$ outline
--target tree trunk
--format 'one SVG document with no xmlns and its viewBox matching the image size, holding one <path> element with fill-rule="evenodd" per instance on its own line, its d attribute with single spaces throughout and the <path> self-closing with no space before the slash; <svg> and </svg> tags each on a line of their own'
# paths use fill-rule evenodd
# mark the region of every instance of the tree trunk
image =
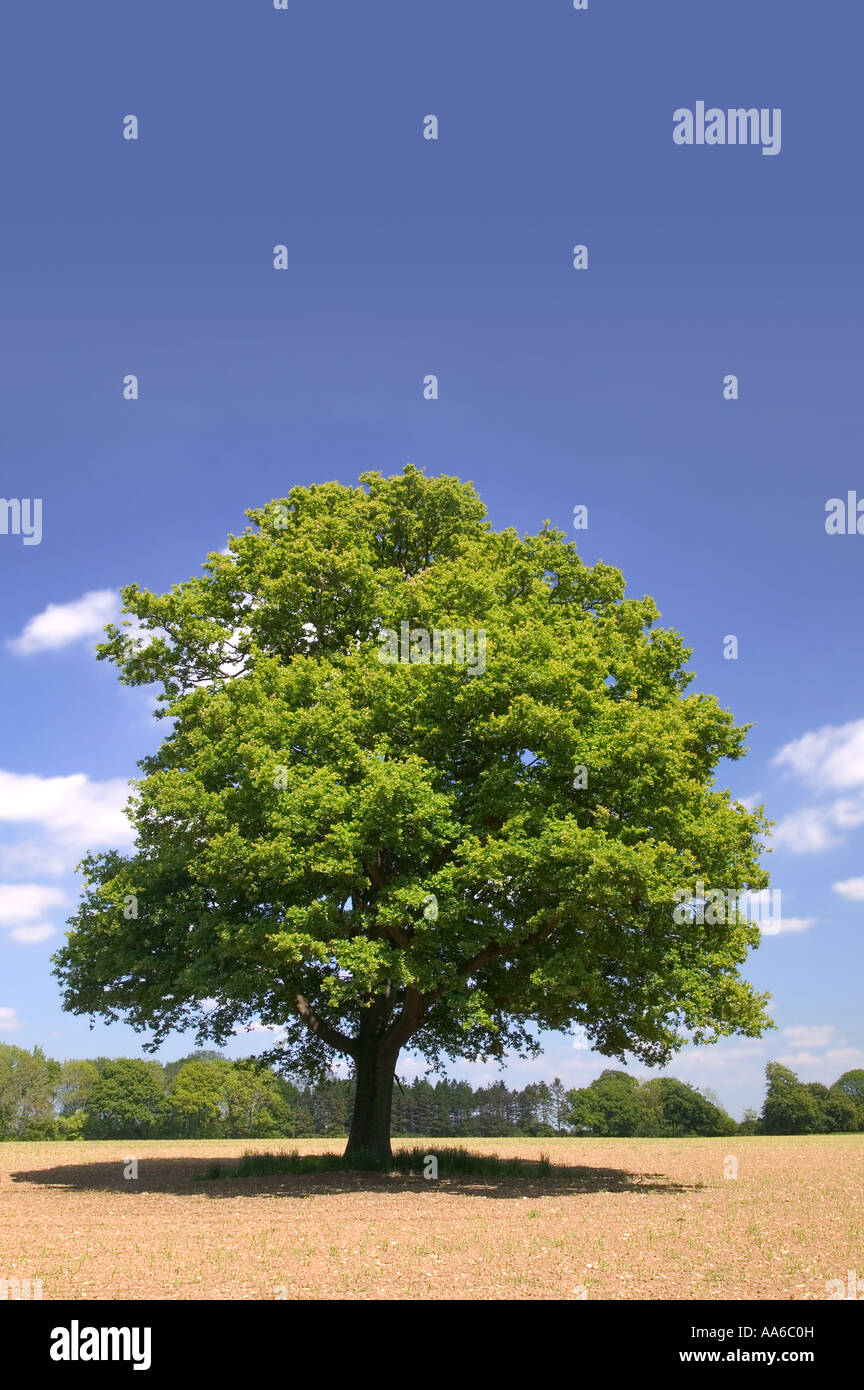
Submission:
<svg viewBox="0 0 864 1390">
<path fill-rule="evenodd" d="M 362 1049 L 355 1056 L 355 1101 L 351 1127 L 345 1154 L 346 1159 L 363 1154 L 386 1160 L 392 1159 L 390 1134 L 393 1085 L 399 1048 L 390 1046 L 385 1051 L 379 1038 Z"/>
</svg>

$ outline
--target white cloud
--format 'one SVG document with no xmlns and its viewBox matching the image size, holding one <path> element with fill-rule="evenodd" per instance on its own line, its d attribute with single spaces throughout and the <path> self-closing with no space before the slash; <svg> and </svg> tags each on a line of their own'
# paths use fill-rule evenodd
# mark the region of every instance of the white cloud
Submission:
<svg viewBox="0 0 864 1390">
<path fill-rule="evenodd" d="M 786 849 L 799 853 L 817 853 L 840 843 L 839 839 L 832 832 L 830 821 L 825 808 L 814 807 L 796 811 L 781 819 L 771 832 L 774 846 L 779 849 Z"/>
<path fill-rule="evenodd" d="M 23 1026 L 22 1021 L 18 1019 L 15 1010 L 7 1007 L 0 1007 L 0 1032 L 5 1031 L 11 1031 L 19 1028 Z"/>
<path fill-rule="evenodd" d="M 773 757 L 772 762 L 810 786 L 825 792 L 856 791 L 854 796 L 842 796 L 796 810 L 782 819 L 772 832 L 775 848 L 803 854 L 823 852 L 844 843 L 844 832 L 864 824 L 864 774 L 864 718 L 839 726 L 826 725 L 786 744 Z"/>
<path fill-rule="evenodd" d="M 762 924 L 762 938 L 765 939 L 782 934 L 789 934 L 806 932 L 819 920 L 814 918 L 790 917 L 783 915 L 779 918 L 775 918 L 770 924 Z"/>
<path fill-rule="evenodd" d="M 48 909 L 63 907 L 68 904 L 68 897 L 60 889 L 44 885 L 28 884 L 0 884 L 0 927 L 16 927 L 38 921 Z"/>
<path fill-rule="evenodd" d="M 43 778 L 36 775 L 11 773 L 0 770 L 0 821 L 12 824 L 35 824 L 42 832 L 42 839 L 0 845 L 0 867 L 4 873 L 44 873 L 55 876 L 72 871 L 84 851 L 130 844 L 135 835 L 123 811 L 131 791 L 124 778 L 92 783 L 85 774 Z"/>
<path fill-rule="evenodd" d="M 702 1070 L 713 1072 L 724 1072 L 727 1067 L 756 1064 L 768 1049 L 768 1039 L 756 1038 L 730 1042 L 722 1040 L 709 1047 L 696 1047 L 683 1049 L 669 1065 L 668 1074 L 675 1074 L 677 1070 L 688 1072 L 698 1072 Z M 657 1074 L 652 1071 L 644 1071 L 644 1075 L 651 1076 Z"/>
<path fill-rule="evenodd" d="M 57 929 L 48 923 L 35 924 L 17 927 L 10 931 L 9 935 L 11 939 L 24 944 L 38 944 L 58 934 Z"/>
<path fill-rule="evenodd" d="M 781 1055 L 777 1060 L 787 1067 L 809 1070 L 813 1073 L 812 1079 L 822 1080 L 824 1084 L 831 1084 L 842 1071 L 860 1065 L 864 1054 L 860 1049 L 846 1047 L 834 1049 L 818 1054 L 806 1051 Z M 826 1068 L 826 1064 L 830 1064 L 830 1068 Z"/>
<path fill-rule="evenodd" d="M 861 1065 L 864 1060 L 864 1051 L 857 1048 L 846 1047 L 830 1050 L 825 1053 L 825 1059 L 848 1068 Z"/>
<path fill-rule="evenodd" d="M 825 790 L 841 790 L 864 786 L 864 718 L 839 726 L 826 725 L 784 745 L 773 758 L 773 763 Z"/>
<path fill-rule="evenodd" d="M 792 1068 L 799 1068 L 806 1067 L 824 1069 L 825 1057 L 805 1051 L 793 1053 L 785 1053 L 778 1056 L 776 1060 L 783 1065 Z"/>
<path fill-rule="evenodd" d="M 113 590 L 94 590 L 86 593 L 80 598 L 64 604 L 50 604 L 41 612 L 29 620 L 18 637 L 10 640 L 6 645 L 17 655 L 24 656 L 43 651 L 56 650 L 82 640 L 101 638 L 106 623 L 118 620 L 121 608 L 119 594 Z"/>
<path fill-rule="evenodd" d="M 818 1026 L 800 1025 L 782 1029 L 783 1036 L 787 1038 L 791 1046 L 804 1048 L 821 1047 L 827 1047 L 836 1036 L 836 1028 L 832 1025 Z"/>
<path fill-rule="evenodd" d="M 864 901 L 864 876 L 836 882 L 832 885 L 833 891 L 839 894 L 840 896 L 852 901 Z"/>
<path fill-rule="evenodd" d="M 798 853 L 817 853 L 843 844 L 843 835 L 838 833 L 864 824 L 864 799 L 840 798 L 828 803 L 802 808 L 781 819 L 773 831 L 774 847 Z"/>
<path fill-rule="evenodd" d="M 48 844 L 30 840 L 0 844 L 0 877 L 42 876 L 59 877 L 70 871 L 69 852 L 64 852 Z"/>
</svg>

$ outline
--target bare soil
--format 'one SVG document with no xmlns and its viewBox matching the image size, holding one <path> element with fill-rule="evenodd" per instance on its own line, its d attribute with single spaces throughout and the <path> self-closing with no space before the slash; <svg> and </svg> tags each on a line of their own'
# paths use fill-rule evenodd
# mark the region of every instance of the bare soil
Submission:
<svg viewBox="0 0 864 1390">
<path fill-rule="evenodd" d="M 535 1159 L 545 1151 L 567 1176 L 525 1181 L 341 1173 L 200 1181 L 213 1159 L 238 1157 L 246 1150 L 342 1151 L 342 1140 L 0 1143 L 0 1279 L 41 1279 L 43 1299 L 670 1299 L 752 1299 L 825 1300 L 827 1282 L 855 1273 L 864 1287 L 864 1135 L 665 1140 L 427 1140 L 430 1155 L 453 1143 L 484 1152 Z M 137 1158 L 137 1178 L 124 1177 L 124 1167 Z"/>
</svg>

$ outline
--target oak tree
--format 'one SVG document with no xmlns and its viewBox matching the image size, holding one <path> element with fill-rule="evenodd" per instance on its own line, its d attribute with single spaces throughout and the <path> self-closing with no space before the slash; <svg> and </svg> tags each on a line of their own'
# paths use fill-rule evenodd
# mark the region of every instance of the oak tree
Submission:
<svg viewBox="0 0 864 1390">
<path fill-rule="evenodd" d="M 251 524 L 193 578 L 160 595 L 132 584 L 122 592 L 128 623 L 110 627 L 100 652 L 130 685 L 158 683 L 168 734 L 143 767 L 129 807 L 137 837 L 133 852 L 88 856 L 83 896 L 56 964 L 67 1008 L 152 1030 L 151 1046 L 179 1028 L 220 1045 L 253 1020 L 278 1030 L 268 1056 L 298 1070 L 342 1056 L 354 1070 L 356 1097 L 347 1152 L 390 1153 L 390 1109 L 397 1057 L 406 1045 L 435 1065 L 443 1058 L 494 1058 L 539 1050 L 538 1033 L 579 1026 L 601 1054 L 662 1064 L 683 1045 L 735 1033 L 757 1036 L 766 1025 L 765 1002 L 738 973 L 760 931 L 736 913 L 717 925 L 673 920 L 674 890 L 698 881 L 730 891 L 766 885 L 759 859 L 765 820 L 714 783 L 718 762 L 742 756 L 745 732 L 710 694 L 687 692 L 689 654 L 677 633 L 659 628 L 653 600 L 626 597 L 621 573 L 604 562 L 586 566 L 567 536 L 546 523 L 535 535 L 492 529 L 474 486 L 449 477 L 428 477 L 410 465 L 398 476 L 365 473 L 355 488 L 333 482 L 304 488 L 247 514 Z M 434 644 L 430 633 L 486 633 L 485 670 Z M 409 659 L 384 660 L 383 630 L 400 631 L 410 624 Z"/>
</svg>

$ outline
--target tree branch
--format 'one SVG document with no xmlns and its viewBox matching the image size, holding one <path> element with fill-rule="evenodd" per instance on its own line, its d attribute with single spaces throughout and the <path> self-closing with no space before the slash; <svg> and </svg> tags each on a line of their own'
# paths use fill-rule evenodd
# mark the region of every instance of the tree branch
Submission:
<svg viewBox="0 0 864 1390">
<path fill-rule="evenodd" d="M 396 1047 L 400 1049 L 416 1031 L 423 1018 L 425 1011 L 423 1000 L 415 986 L 407 986 L 402 1008 L 399 1015 L 384 1036 L 384 1048 Z"/>
<path fill-rule="evenodd" d="M 369 863 L 365 856 L 362 860 L 363 866 L 367 874 L 371 881 L 379 890 L 383 890 L 386 886 L 386 881 L 382 876 L 377 866 Z"/>
<path fill-rule="evenodd" d="M 328 1024 L 317 1016 L 306 998 L 302 995 L 296 995 L 295 1006 L 300 1017 L 307 1029 L 335 1049 L 352 1057 L 356 1057 L 356 1045 L 354 1041 Z"/>
<path fill-rule="evenodd" d="M 549 937 L 555 931 L 557 923 L 550 923 L 522 941 L 511 945 L 507 943 L 490 943 L 456 970 L 456 978 L 465 978 L 478 969 L 496 959 L 517 955 L 526 948 L 538 944 Z M 420 998 L 424 1013 L 431 1004 L 448 992 L 452 985 L 445 985 Z"/>
</svg>

